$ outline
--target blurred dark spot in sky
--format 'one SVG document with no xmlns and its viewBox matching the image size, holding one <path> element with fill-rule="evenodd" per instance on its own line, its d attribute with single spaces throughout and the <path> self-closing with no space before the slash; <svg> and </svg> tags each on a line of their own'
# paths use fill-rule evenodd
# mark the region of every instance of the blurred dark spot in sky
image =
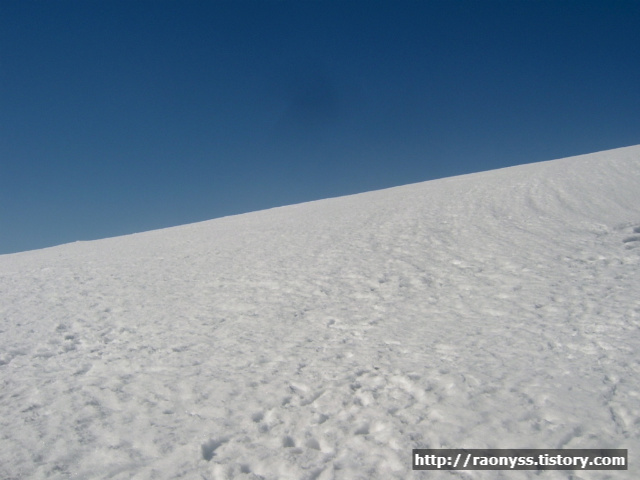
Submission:
<svg viewBox="0 0 640 480">
<path fill-rule="evenodd" d="M 281 102 L 279 116 L 276 121 L 276 134 L 279 139 L 290 142 L 318 140 L 339 126 L 346 116 L 346 94 L 339 86 L 338 82 L 332 79 L 324 67 L 318 63 L 306 65 L 302 68 L 298 67 L 294 72 L 288 74 L 281 91 Z"/>
</svg>

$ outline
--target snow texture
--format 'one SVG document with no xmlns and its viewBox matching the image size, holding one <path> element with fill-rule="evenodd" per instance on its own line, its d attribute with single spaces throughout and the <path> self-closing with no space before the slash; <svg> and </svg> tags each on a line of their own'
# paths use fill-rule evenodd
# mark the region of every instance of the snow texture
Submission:
<svg viewBox="0 0 640 480">
<path fill-rule="evenodd" d="M 1 479 L 412 479 L 640 479 L 640 146 L 594 154 L 509 168 L 262 211 L 146 233 L 0 256 L 0 475 Z M 412 448 L 629 448 L 629 471 L 496 471 L 412 472 Z"/>
</svg>

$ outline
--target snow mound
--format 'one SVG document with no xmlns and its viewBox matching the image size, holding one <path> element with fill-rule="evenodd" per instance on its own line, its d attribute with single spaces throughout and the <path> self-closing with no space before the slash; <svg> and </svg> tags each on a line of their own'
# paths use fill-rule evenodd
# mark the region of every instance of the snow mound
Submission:
<svg viewBox="0 0 640 480">
<path fill-rule="evenodd" d="M 344 479 L 393 479 L 426 478 L 424 473 L 411 471 L 411 448 L 628 448 L 631 462 L 628 472 L 549 471 L 545 479 L 639 478 L 634 456 L 640 444 L 640 146 L 611 151 L 445 179 L 280 208 L 128 236 L 0 256 L 0 477 L 4 479 Z M 429 478 L 533 479 L 536 471 L 429 472 Z"/>
</svg>

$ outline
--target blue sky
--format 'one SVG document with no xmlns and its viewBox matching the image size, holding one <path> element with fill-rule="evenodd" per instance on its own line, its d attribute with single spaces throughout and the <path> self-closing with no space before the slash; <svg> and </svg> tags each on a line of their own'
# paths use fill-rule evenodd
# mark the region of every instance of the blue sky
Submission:
<svg viewBox="0 0 640 480">
<path fill-rule="evenodd" d="M 636 1 L 309 1 L 30 1 L 0 0 L 0 254 L 149 230 L 273 207 L 519 164 L 557 158 L 640 143 L 640 4 Z"/>
</svg>

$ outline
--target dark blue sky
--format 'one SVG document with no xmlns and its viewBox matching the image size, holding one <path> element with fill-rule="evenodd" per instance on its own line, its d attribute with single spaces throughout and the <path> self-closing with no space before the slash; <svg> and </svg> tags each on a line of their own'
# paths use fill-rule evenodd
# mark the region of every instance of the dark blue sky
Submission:
<svg viewBox="0 0 640 480">
<path fill-rule="evenodd" d="M 640 2 L 636 1 L 342 1 L 54 1 L 0 0 L 0 254 L 154 229 L 278 206 L 519 164 L 552 159 L 640 143 Z"/>
</svg>

